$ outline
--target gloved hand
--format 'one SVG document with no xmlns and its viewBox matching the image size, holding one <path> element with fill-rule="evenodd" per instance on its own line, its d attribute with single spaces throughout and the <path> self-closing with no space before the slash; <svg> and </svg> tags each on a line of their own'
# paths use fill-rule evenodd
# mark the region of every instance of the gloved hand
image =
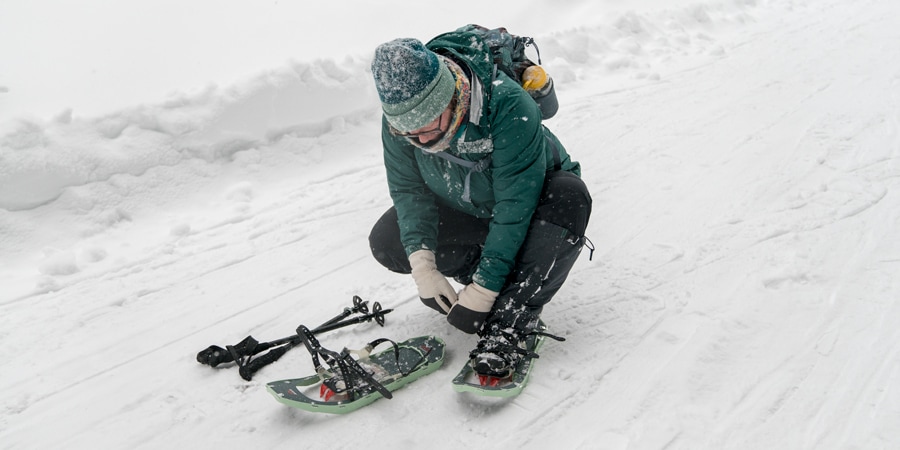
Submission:
<svg viewBox="0 0 900 450">
<path fill-rule="evenodd" d="M 450 310 L 447 319 L 450 324 L 466 333 L 473 334 L 480 330 L 491 310 L 498 295 L 498 292 L 494 292 L 475 283 L 471 283 L 464 288 L 459 294 L 458 301 Z"/>
<path fill-rule="evenodd" d="M 552 86 L 552 80 L 543 68 L 537 65 L 533 65 L 525 69 L 522 75 L 522 87 L 533 97 L 539 97 L 546 94 Z"/>
<path fill-rule="evenodd" d="M 411 274 L 417 286 L 420 298 L 423 303 L 443 314 L 447 314 L 458 298 L 456 292 L 444 276 L 437 270 L 434 252 L 422 249 L 409 255 L 409 261 L 412 269 Z"/>
</svg>

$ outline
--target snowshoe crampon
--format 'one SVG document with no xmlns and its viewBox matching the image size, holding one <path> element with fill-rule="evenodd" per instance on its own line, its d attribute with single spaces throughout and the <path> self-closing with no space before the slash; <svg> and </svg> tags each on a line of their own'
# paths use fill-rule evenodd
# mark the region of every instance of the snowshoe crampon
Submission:
<svg viewBox="0 0 900 450">
<path fill-rule="evenodd" d="M 348 413 L 370 404 L 382 397 L 391 398 L 392 392 L 421 377 L 437 370 L 443 362 L 445 344 L 440 338 L 433 336 L 422 336 L 395 343 L 384 338 L 372 342 L 363 351 L 353 351 L 345 349 L 339 353 L 322 348 L 307 329 L 304 342 L 312 355 L 317 374 L 301 378 L 268 382 L 267 389 L 278 401 L 289 406 L 307 411 L 340 414 Z M 391 343 L 391 347 L 381 352 L 369 355 L 374 348 L 383 343 Z M 320 364 L 319 357 L 323 359 L 328 368 Z M 355 353 L 359 358 L 352 358 Z"/>
</svg>

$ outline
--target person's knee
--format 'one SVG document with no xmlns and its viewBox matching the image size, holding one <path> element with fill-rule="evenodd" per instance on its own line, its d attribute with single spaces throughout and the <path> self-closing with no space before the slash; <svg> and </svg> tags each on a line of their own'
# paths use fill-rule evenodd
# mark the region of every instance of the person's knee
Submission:
<svg viewBox="0 0 900 450">
<path fill-rule="evenodd" d="M 391 271 L 399 273 L 409 273 L 411 269 L 408 262 L 406 255 L 400 240 L 396 211 L 392 207 L 375 223 L 369 235 L 369 243 L 371 252 L 376 261 Z"/>
<path fill-rule="evenodd" d="M 387 247 L 384 244 L 384 242 L 374 230 L 369 237 L 369 243 L 371 252 L 376 261 L 382 265 L 390 269 L 394 266 Z"/>
<path fill-rule="evenodd" d="M 592 207 L 592 199 L 588 190 L 582 179 L 576 175 L 568 172 L 559 171 L 551 174 L 547 177 L 541 201 L 538 210 L 540 219 L 565 227 L 575 235 L 582 236 L 586 230 Z"/>
<path fill-rule="evenodd" d="M 592 199 L 586 185 L 581 178 L 571 172 L 558 171 L 548 176 L 545 189 L 545 196 L 555 199 L 557 201 L 590 208 L 592 203 Z"/>
</svg>

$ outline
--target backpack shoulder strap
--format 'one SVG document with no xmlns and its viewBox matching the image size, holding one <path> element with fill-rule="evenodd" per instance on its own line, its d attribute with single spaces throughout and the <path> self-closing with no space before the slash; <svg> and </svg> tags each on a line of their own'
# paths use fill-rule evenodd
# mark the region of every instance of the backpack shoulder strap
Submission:
<svg viewBox="0 0 900 450">
<path fill-rule="evenodd" d="M 464 189 L 462 197 L 463 201 L 471 204 L 470 181 L 472 173 L 481 173 L 490 166 L 492 160 L 491 155 L 489 155 L 477 161 L 468 161 L 443 151 L 432 153 L 426 152 L 420 149 L 424 154 L 439 157 L 455 164 L 460 165 L 469 169 L 464 181 Z"/>
</svg>

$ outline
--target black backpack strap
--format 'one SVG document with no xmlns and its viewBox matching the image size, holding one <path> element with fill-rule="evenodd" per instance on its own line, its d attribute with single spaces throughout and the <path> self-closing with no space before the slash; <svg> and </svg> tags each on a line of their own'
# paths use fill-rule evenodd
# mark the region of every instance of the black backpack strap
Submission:
<svg viewBox="0 0 900 450">
<path fill-rule="evenodd" d="M 549 137 L 550 136 L 545 135 L 545 140 L 546 138 L 547 143 L 550 147 L 552 152 L 554 164 L 554 171 L 558 171 L 562 169 L 561 162 L 561 156 L 559 148 L 554 140 Z"/>
</svg>

